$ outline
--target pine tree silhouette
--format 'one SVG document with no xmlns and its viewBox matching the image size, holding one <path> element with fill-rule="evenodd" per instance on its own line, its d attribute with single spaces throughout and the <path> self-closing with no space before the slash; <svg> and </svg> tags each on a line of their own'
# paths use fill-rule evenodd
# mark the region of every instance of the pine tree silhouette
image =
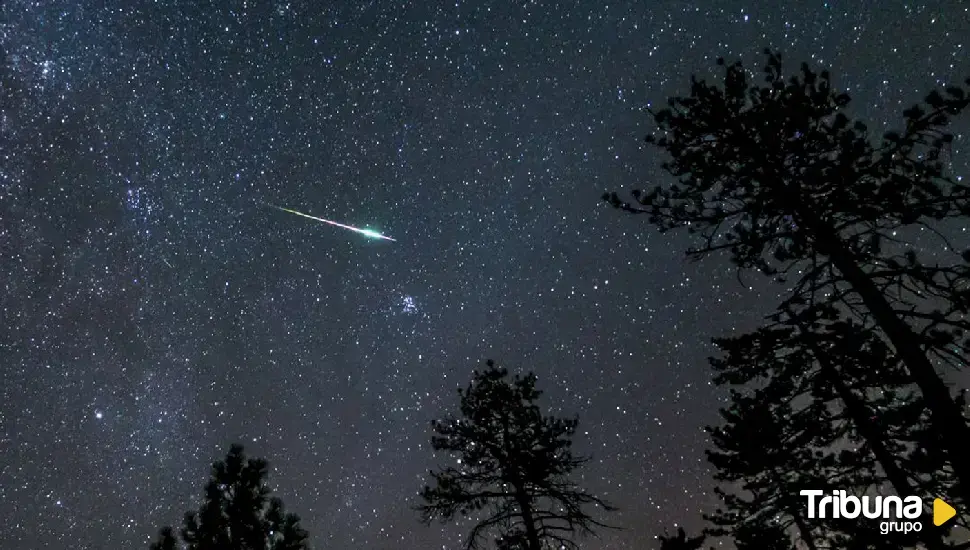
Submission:
<svg viewBox="0 0 970 550">
<path fill-rule="evenodd" d="M 459 466 L 430 472 L 435 486 L 426 486 L 421 493 L 423 503 L 418 508 L 425 523 L 436 520 L 451 521 L 457 516 L 482 517 L 468 536 L 468 548 L 479 548 L 489 532 L 497 534 L 499 548 L 522 550 L 577 548 L 572 536 L 594 534 L 594 527 L 608 527 L 586 512 L 585 507 L 590 506 L 607 511 L 615 510 L 608 503 L 578 487 L 567 477 L 589 459 L 574 456 L 570 448 L 579 421 L 543 415 L 536 402 L 542 393 L 535 389 L 536 377 L 532 374 L 509 378 L 508 371 L 489 360 L 484 371 L 476 371 L 468 389 L 459 390 L 461 418 L 448 417 L 433 422 L 432 448 L 457 456 Z"/>
<path fill-rule="evenodd" d="M 731 385 L 731 407 L 722 411 L 725 424 L 709 430 L 715 448 L 707 453 L 718 481 L 729 483 L 734 490 L 716 490 L 725 507 L 708 517 L 715 526 L 708 534 L 733 536 L 738 544 L 754 534 L 764 537 L 779 532 L 793 532 L 807 549 L 845 547 L 852 541 L 860 542 L 866 535 L 855 522 L 806 522 L 803 489 L 842 489 L 856 495 L 890 492 L 904 496 L 924 494 L 948 495 L 954 491 L 954 481 L 942 468 L 942 456 L 928 454 L 925 449 L 940 449 L 925 413 L 925 408 L 900 362 L 883 340 L 857 323 L 838 319 L 837 312 L 830 310 L 809 324 L 805 317 L 786 321 L 803 327 L 799 328 L 778 324 L 744 335 L 715 341 L 725 354 L 713 360 L 717 383 Z M 905 542 L 909 547 L 946 548 L 939 530 L 932 529 L 891 538 L 896 543 Z M 882 548 L 888 538 L 884 536 L 860 548 Z"/>
<path fill-rule="evenodd" d="M 660 546 L 660 550 L 700 550 L 705 542 L 706 537 L 702 535 L 695 537 L 688 537 L 683 528 L 678 528 L 677 534 L 673 536 L 663 535 L 659 536 Z"/>
<path fill-rule="evenodd" d="M 225 460 L 216 462 L 213 466 L 210 481 L 206 484 L 204 501 L 198 511 L 187 513 L 181 535 L 184 546 L 180 546 L 171 527 L 161 529 L 159 541 L 151 545 L 152 550 L 175 550 L 179 548 L 190 550 L 308 550 L 308 534 L 301 528 L 297 515 L 285 513 L 281 499 L 269 497 L 271 492 L 266 483 L 268 464 L 265 460 L 246 458 L 242 445 L 232 445 Z"/>
<path fill-rule="evenodd" d="M 747 522 L 740 526 L 733 537 L 736 550 L 795 550 L 796 548 L 793 544 L 790 536 L 782 524 L 768 520 L 761 522 Z"/>
<path fill-rule="evenodd" d="M 851 98 L 834 90 L 828 72 L 815 73 L 804 63 L 799 75 L 784 79 L 780 54 L 767 51 L 766 85 L 751 84 L 742 64 L 725 65 L 723 87 L 692 78 L 690 97 L 671 98 L 669 108 L 651 113 L 664 136 L 646 138 L 672 157 L 663 167 L 678 180 L 675 185 L 633 192 L 633 201 L 625 201 L 615 193 L 604 194 L 604 200 L 625 211 L 644 215 L 663 232 L 682 226 L 701 237 L 703 245 L 687 252 L 692 259 L 725 250 L 739 270 L 753 268 L 785 282 L 793 289 L 786 306 L 825 301 L 836 306 L 842 316 L 856 318 L 889 342 L 930 412 L 936 442 L 942 446 L 959 482 L 957 491 L 970 506 L 970 431 L 963 410 L 936 369 L 945 364 L 965 368 L 970 356 L 970 252 L 960 253 L 941 237 L 949 253 L 941 252 L 928 262 L 921 261 L 905 239 L 924 227 L 937 236 L 945 222 L 970 217 L 970 185 L 946 174 L 942 153 L 954 138 L 945 131 L 950 116 L 961 114 L 970 104 L 968 94 L 959 86 L 929 93 L 923 105 L 905 110 L 905 130 L 887 133 L 879 146 L 872 145 L 867 127 L 842 113 Z"/>
<path fill-rule="evenodd" d="M 161 529 L 158 541 L 150 545 L 150 550 L 176 550 L 180 547 L 174 531 L 172 527 L 166 526 Z"/>
</svg>

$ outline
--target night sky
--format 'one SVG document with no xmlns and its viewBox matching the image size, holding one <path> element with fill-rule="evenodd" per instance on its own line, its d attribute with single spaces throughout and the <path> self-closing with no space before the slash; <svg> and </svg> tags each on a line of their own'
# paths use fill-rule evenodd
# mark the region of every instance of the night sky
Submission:
<svg viewBox="0 0 970 550">
<path fill-rule="evenodd" d="M 315 548 L 458 549 L 470 525 L 422 527 L 412 509 L 428 469 L 442 463 L 430 450 L 428 421 L 458 407 L 456 391 L 485 358 L 538 374 L 551 411 L 581 415 L 579 449 L 594 456 L 579 482 L 623 509 L 611 521 L 626 530 L 602 533 L 601 549 L 652 549 L 656 533 L 678 521 L 694 528 L 712 503 L 702 427 L 715 420 L 722 393 L 709 383 L 709 338 L 749 327 L 776 304 L 779 290 L 753 275 L 740 284 L 724 259 L 685 264 L 686 234 L 665 235 L 598 202 L 601 192 L 663 181 L 658 155 L 641 141 L 652 128 L 645 107 L 687 90 L 690 73 L 709 73 L 719 55 L 761 68 L 763 47 L 781 48 L 792 68 L 803 59 L 832 68 L 838 86 L 854 95 L 853 109 L 880 131 L 933 87 L 970 77 L 970 8 L 958 0 L 930 2 L 883 0 L 860 12 L 860 2 L 816 1 L 762 2 L 464 2 L 64 1 L 1 0 L 0 14 L 4 83 L 0 136 L 0 543 L 7 550 L 144 548 L 159 529 L 198 504 L 210 465 L 237 440 L 273 466 L 271 481 L 290 510 L 302 516 Z M 395 242 L 375 239 L 267 207 L 264 202 L 384 233 Z M 968 165 L 962 138 L 953 151 L 960 170 Z"/>
</svg>

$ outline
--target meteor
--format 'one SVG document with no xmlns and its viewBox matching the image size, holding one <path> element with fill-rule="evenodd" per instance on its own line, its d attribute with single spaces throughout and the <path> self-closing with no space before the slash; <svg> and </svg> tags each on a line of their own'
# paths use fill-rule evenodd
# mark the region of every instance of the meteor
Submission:
<svg viewBox="0 0 970 550">
<path fill-rule="evenodd" d="M 294 210 L 267 203 L 265 205 L 278 210 L 329 224 L 338 227 L 356 232 L 371 238 L 387 240 L 396 242 L 397 240 L 370 229 L 363 229 L 344 224 L 310 215 Z"/>
</svg>

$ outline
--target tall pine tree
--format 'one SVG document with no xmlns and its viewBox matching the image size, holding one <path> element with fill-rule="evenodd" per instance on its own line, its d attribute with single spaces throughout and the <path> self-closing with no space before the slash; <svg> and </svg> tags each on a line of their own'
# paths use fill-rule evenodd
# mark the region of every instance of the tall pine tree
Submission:
<svg viewBox="0 0 970 550">
<path fill-rule="evenodd" d="M 801 328 L 778 324 L 738 337 L 716 340 L 725 356 L 712 360 L 720 384 L 733 385 L 731 407 L 722 412 L 726 424 L 710 430 L 715 448 L 708 453 L 719 481 L 732 484 L 733 491 L 718 490 L 726 507 L 710 517 L 717 527 L 710 534 L 729 534 L 739 539 L 745 530 L 783 529 L 797 536 L 807 548 L 846 547 L 850 541 L 859 542 L 873 531 L 873 526 L 846 522 L 805 522 L 805 498 L 797 495 L 801 489 L 844 489 L 853 494 L 948 495 L 954 492 L 952 476 L 938 452 L 941 447 L 928 423 L 924 405 L 899 360 L 882 339 L 855 323 L 839 319 L 832 309 L 810 321 L 806 315 L 785 321 Z M 908 544 L 937 549 L 945 548 L 939 529 L 930 529 L 905 537 Z M 887 537 L 877 537 L 866 548 L 883 548 Z"/>
<path fill-rule="evenodd" d="M 532 374 L 510 377 L 506 369 L 498 367 L 490 360 L 485 371 L 476 371 L 469 387 L 459 390 L 461 416 L 433 421 L 432 448 L 453 455 L 458 465 L 431 472 L 434 485 L 427 485 L 420 494 L 424 502 L 418 508 L 427 524 L 436 519 L 448 522 L 461 515 L 479 518 L 468 538 L 468 548 L 478 548 L 490 533 L 494 535 L 500 548 L 520 550 L 577 549 L 574 536 L 595 534 L 593 529 L 607 526 L 587 511 L 588 506 L 603 511 L 614 510 L 609 504 L 570 481 L 570 475 L 589 459 L 573 455 L 571 447 L 578 420 L 544 415 L 536 402 L 542 393 L 536 389 L 536 377 Z"/>
<path fill-rule="evenodd" d="M 267 485 L 268 463 L 261 459 L 246 458 L 242 445 L 232 445 L 226 459 L 213 464 L 211 477 L 205 488 L 205 498 L 198 512 L 187 512 L 180 538 L 184 546 L 180 546 L 173 529 L 167 526 L 161 530 L 159 540 L 151 546 L 152 550 L 175 550 L 181 548 L 188 550 L 308 550 L 308 535 L 300 525 L 298 516 L 285 512 L 281 499 L 269 497 L 271 491 Z"/>
<path fill-rule="evenodd" d="M 958 492 L 970 506 L 970 431 L 964 413 L 938 369 L 947 364 L 964 368 L 970 356 L 970 254 L 956 250 L 941 237 L 948 250 L 924 262 L 905 239 L 915 233 L 943 235 L 946 222 L 965 223 L 970 215 L 970 186 L 947 173 L 944 153 L 954 138 L 945 131 L 951 116 L 961 114 L 970 104 L 968 94 L 959 86 L 928 94 L 923 105 L 904 110 L 905 129 L 885 134 L 880 145 L 873 144 L 866 126 L 843 113 L 851 98 L 833 89 L 828 72 L 815 73 L 804 63 L 799 74 L 785 80 L 780 55 L 768 52 L 765 85 L 752 84 L 741 63 L 726 65 L 722 87 L 693 78 L 689 97 L 671 98 L 668 108 L 651 113 L 663 135 L 646 139 L 670 155 L 663 168 L 676 178 L 676 184 L 633 192 L 633 201 L 624 201 L 615 192 L 604 195 L 606 201 L 630 213 L 643 214 L 663 232 L 680 227 L 701 235 L 703 245 L 688 252 L 694 258 L 726 250 L 739 269 L 753 268 L 783 281 L 792 276 L 790 304 L 800 304 L 822 297 L 838 307 L 841 315 L 855 318 L 886 340 L 900 359 L 910 380 L 918 387 L 948 461 L 959 482 Z"/>
<path fill-rule="evenodd" d="M 670 535 L 666 534 L 658 537 L 660 544 L 660 550 L 701 550 L 706 540 L 705 536 L 701 535 L 694 537 L 689 537 L 683 528 L 679 527 L 676 535 Z"/>
</svg>

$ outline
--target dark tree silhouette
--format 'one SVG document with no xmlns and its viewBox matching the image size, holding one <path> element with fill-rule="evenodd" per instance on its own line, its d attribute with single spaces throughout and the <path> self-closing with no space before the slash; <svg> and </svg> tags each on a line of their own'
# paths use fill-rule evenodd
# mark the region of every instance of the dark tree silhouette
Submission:
<svg viewBox="0 0 970 550">
<path fill-rule="evenodd" d="M 953 139 L 945 130 L 951 116 L 961 114 L 970 104 L 968 94 L 957 86 L 927 95 L 924 105 L 904 110 L 905 130 L 887 133 L 879 146 L 873 144 L 865 125 L 843 114 L 850 96 L 833 90 L 828 72 L 815 73 L 804 63 L 799 75 L 784 79 L 780 55 L 767 52 L 766 85 L 752 84 L 740 62 L 726 67 L 723 87 L 693 78 L 690 96 L 670 99 L 669 108 L 650 113 L 664 135 L 646 139 L 672 157 L 663 165 L 678 183 L 635 192 L 629 203 L 614 193 L 603 195 L 606 201 L 627 212 L 643 214 L 663 232 L 682 226 L 701 236 L 703 245 L 687 252 L 692 259 L 725 250 L 739 270 L 753 268 L 787 283 L 793 289 L 787 305 L 797 306 L 815 300 L 837 305 L 841 314 L 854 317 L 888 341 L 922 395 L 938 437 L 958 478 L 960 494 L 970 503 L 970 430 L 962 410 L 936 369 L 946 364 L 964 367 L 970 358 L 970 254 L 954 250 L 941 231 L 948 221 L 970 217 L 970 185 L 948 175 L 943 154 Z M 938 236 L 945 247 L 928 262 L 921 261 L 905 239 L 920 231 Z"/>
<path fill-rule="evenodd" d="M 475 371 L 473 380 L 467 388 L 459 390 L 461 418 L 448 417 L 433 422 L 432 448 L 457 456 L 458 466 L 430 472 L 435 486 L 426 486 L 421 493 L 423 502 L 418 508 L 425 523 L 436 520 L 451 521 L 457 516 L 473 516 L 480 519 L 469 535 L 468 548 L 478 548 L 490 532 L 498 537 L 499 546 L 506 549 L 539 550 L 546 548 L 578 548 L 571 538 L 577 535 L 593 535 L 595 527 L 607 527 L 584 510 L 591 507 L 607 511 L 615 510 L 608 503 L 586 492 L 569 479 L 569 475 L 589 459 L 572 454 L 571 445 L 578 421 L 543 415 L 536 402 L 542 393 L 535 388 L 537 378 L 532 374 L 509 378 L 508 371 L 489 360 L 485 371 Z"/>
<path fill-rule="evenodd" d="M 734 542 L 736 550 L 796 550 L 787 531 L 783 526 L 775 522 L 767 521 L 756 523 L 751 522 L 743 524 L 735 533 Z"/>
<path fill-rule="evenodd" d="M 161 529 L 159 540 L 151 546 L 152 550 L 174 550 L 182 547 L 190 550 L 308 550 L 308 534 L 300 526 L 298 516 L 285 512 L 281 499 L 269 497 L 271 492 L 266 483 L 268 463 L 261 459 L 246 458 L 242 445 L 233 445 L 225 460 L 216 462 L 213 466 L 210 481 L 206 484 L 204 500 L 198 512 L 187 512 L 180 535 L 184 546 L 180 546 L 171 527 Z"/>
<path fill-rule="evenodd" d="M 835 547 L 847 548 L 850 541 L 860 542 L 861 535 L 854 522 L 826 524 L 804 521 L 805 500 L 797 494 L 802 489 L 844 489 L 856 494 L 891 491 L 903 496 L 918 494 L 951 495 L 955 483 L 938 450 L 941 446 L 929 424 L 923 404 L 899 360 L 885 342 L 856 323 L 839 319 L 836 311 L 830 308 L 811 321 L 804 316 L 782 322 L 739 337 L 715 340 L 725 356 L 712 360 L 717 383 L 731 385 L 731 407 L 722 411 L 725 425 L 709 429 L 715 448 L 707 453 L 718 481 L 732 484 L 732 490 L 716 489 L 725 506 L 709 517 L 715 527 L 707 532 L 713 535 L 732 535 L 736 542 L 781 531 L 794 533 L 807 549 Z M 939 530 L 932 529 L 893 538 L 915 547 L 918 543 L 932 549 L 946 548 Z M 887 539 L 882 537 L 866 547 L 877 548 Z"/>
<path fill-rule="evenodd" d="M 734 490 L 715 489 L 725 506 L 707 517 L 714 526 L 707 533 L 714 536 L 729 535 L 736 538 L 751 527 L 761 531 L 768 523 L 776 522 L 785 530 L 794 526 L 809 550 L 817 550 L 815 540 L 818 535 L 804 520 L 804 498 L 798 495 L 801 489 L 818 487 L 826 489 L 830 486 L 819 482 L 825 479 L 824 470 L 832 470 L 831 457 L 824 464 L 807 445 L 820 436 L 800 422 L 794 430 L 782 415 L 792 415 L 791 407 L 785 404 L 774 406 L 759 397 L 751 398 L 735 393 L 732 397 L 733 407 L 722 411 L 726 425 L 710 431 L 715 450 L 707 452 L 709 460 L 716 469 L 715 480 L 738 485 Z M 819 431 L 830 431 L 824 422 L 818 424 Z M 809 470 L 799 469 L 807 465 Z"/>
<path fill-rule="evenodd" d="M 151 550 L 177 550 L 179 546 L 178 540 L 172 527 L 167 526 L 160 529 L 159 540 L 149 546 Z"/>
<path fill-rule="evenodd" d="M 694 537 L 688 537 L 684 529 L 679 527 L 676 535 L 671 536 L 666 534 L 658 537 L 660 544 L 660 550 L 700 550 L 706 541 L 706 537 L 702 535 Z"/>
</svg>

